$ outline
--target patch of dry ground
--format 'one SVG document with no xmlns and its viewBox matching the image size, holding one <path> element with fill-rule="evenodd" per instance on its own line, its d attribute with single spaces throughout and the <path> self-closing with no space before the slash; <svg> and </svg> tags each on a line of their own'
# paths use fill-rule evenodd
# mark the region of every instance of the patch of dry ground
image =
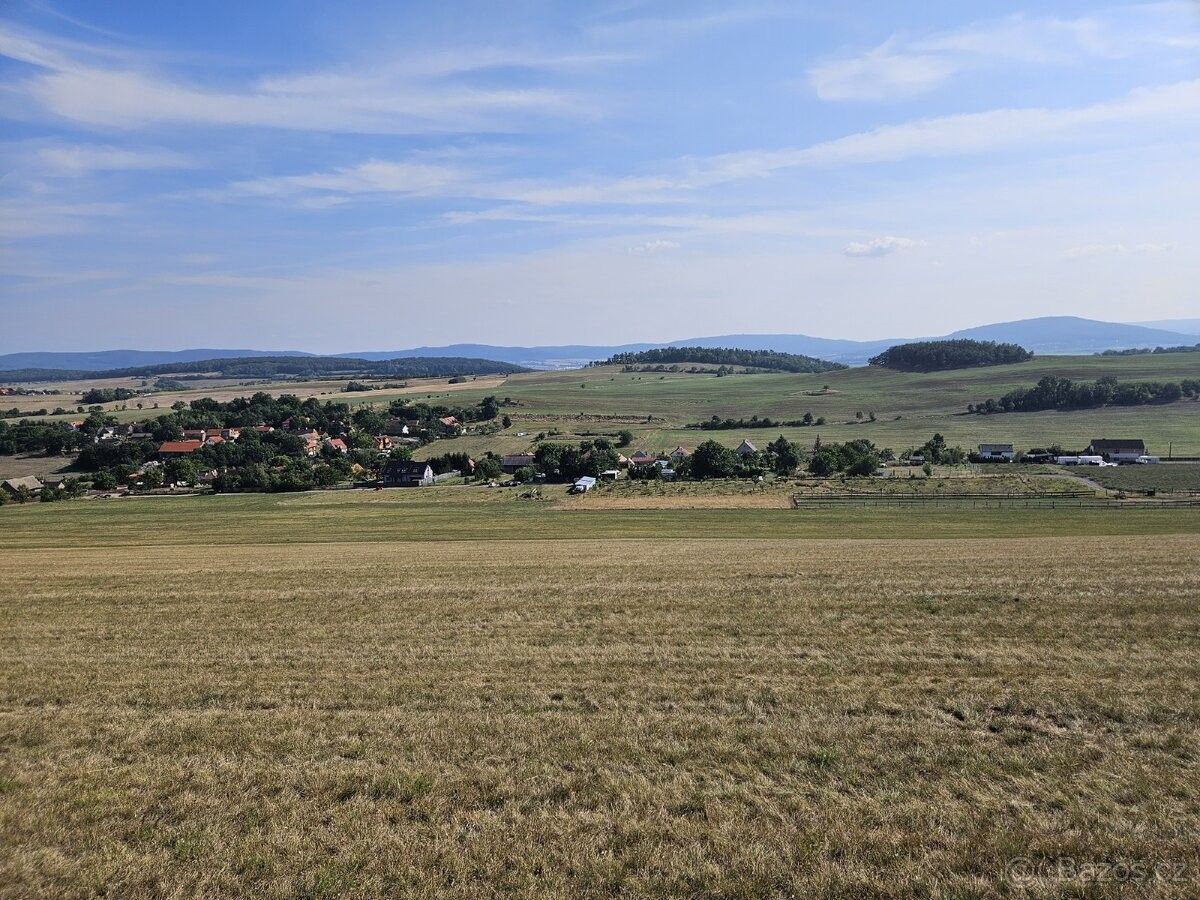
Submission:
<svg viewBox="0 0 1200 900">
<path fill-rule="evenodd" d="M 1147 895 L 1196 896 L 1200 874 L 1200 535 L 929 540 L 536 540 L 210 545 L 69 549 L 65 546 L 0 550 L 0 896 L 171 896 L 861 896 L 1128 895 L 1130 884 L 1092 880 L 1015 883 L 1004 873 L 1014 857 L 1147 864 L 1164 876 L 1138 886 Z"/>
</svg>

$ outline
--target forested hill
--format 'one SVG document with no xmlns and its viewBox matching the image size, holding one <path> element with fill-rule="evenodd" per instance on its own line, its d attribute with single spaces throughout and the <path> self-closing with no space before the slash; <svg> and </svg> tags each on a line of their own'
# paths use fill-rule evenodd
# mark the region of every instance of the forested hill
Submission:
<svg viewBox="0 0 1200 900">
<path fill-rule="evenodd" d="M 747 367 L 798 373 L 816 373 L 848 368 L 844 364 L 832 362 L 808 356 L 768 350 L 751 350 L 731 348 L 689 347 L 666 347 L 635 352 L 618 353 L 606 360 L 593 365 L 648 365 L 686 363 Z"/>
<path fill-rule="evenodd" d="M 869 360 L 869 365 L 904 371 L 927 372 L 1017 363 L 1031 360 L 1034 354 L 1017 344 L 967 339 L 955 339 L 906 343 L 891 347 Z"/>
<path fill-rule="evenodd" d="M 343 375 L 384 376 L 402 378 L 435 377 L 461 375 L 510 374 L 529 370 L 514 364 L 483 359 L 452 357 L 408 357 L 377 361 L 338 357 L 304 357 L 281 356 L 275 357 L 227 358 L 179 362 L 96 371 L 29 369 L 0 372 L 0 378 L 8 382 L 144 377 L 171 374 L 211 373 L 224 377 L 249 378 L 338 376 Z"/>
</svg>

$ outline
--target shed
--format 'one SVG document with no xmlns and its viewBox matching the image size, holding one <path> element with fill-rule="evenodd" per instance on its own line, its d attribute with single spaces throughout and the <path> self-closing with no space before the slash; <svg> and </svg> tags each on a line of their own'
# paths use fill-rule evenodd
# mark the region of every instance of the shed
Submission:
<svg viewBox="0 0 1200 900">
<path fill-rule="evenodd" d="M 592 489 L 597 484 L 597 478 L 590 476 L 582 476 L 573 483 L 571 490 L 572 493 L 584 493 Z"/>
<path fill-rule="evenodd" d="M 33 494 L 39 493 L 44 487 L 43 483 L 35 476 L 25 476 L 5 480 L 2 484 L 5 491 L 13 496 L 17 496 L 23 489 Z"/>
</svg>

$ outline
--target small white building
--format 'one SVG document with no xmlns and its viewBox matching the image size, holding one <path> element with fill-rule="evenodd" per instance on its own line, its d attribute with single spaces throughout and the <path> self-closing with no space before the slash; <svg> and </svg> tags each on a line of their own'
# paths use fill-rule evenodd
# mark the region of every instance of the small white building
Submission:
<svg viewBox="0 0 1200 900">
<path fill-rule="evenodd" d="M 988 461 L 1012 461 L 1015 456 L 1014 444 L 988 443 L 982 443 L 978 445 L 978 456 L 981 460 Z"/>
<path fill-rule="evenodd" d="M 595 487 L 597 479 L 591 476 L 582 476 L 573 483 L 571 490 L 572 493 L 585 493 Z"/>
</svg>

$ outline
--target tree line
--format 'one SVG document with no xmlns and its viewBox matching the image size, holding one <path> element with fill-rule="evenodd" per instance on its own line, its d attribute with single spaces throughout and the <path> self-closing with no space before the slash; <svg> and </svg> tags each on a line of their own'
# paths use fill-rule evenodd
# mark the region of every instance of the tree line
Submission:
<svg viewBox="0 0 1200 900">
<path fill-rule="evenodd" d="M 903 371 L 926 372 L 997 365 L 1025 362 L 1033 358 L 1033 353 L 1016 344 L 966 339 L 913 342 L 896 345 L 871 358 L 868 365 Z"/>
<path fill-rule="evenodd" d="M 1200 343 L 1193 345 L 1168 346 L 1170 347 L 1159 346 L 1152 348 L 1135 348 L 1119 350 L 1111 349 L 1100 352 L 1094 355 L 1101 356 L 1123 356 L 1172 353 L 1193 352 L 1200 351 Z"/>
<path fill-rule="evenodd" d="M 88 380 L 127 377 L 148 377 L 166 374 L 213 373 L 223 377 L 268 378 L 277 376 L 312 377 L 335 375 L 379 375 L 403 378 L 446 377 L 458 375 L 507 374 L 529 371 L 523 367 L 499 361 L 461 357 L 403 357 L 380 361 L 340 357 L 269 357 L 221 358 L 94 371 L 47 369 L 28 369 L 2 373 L 4 377 L 16 381 Z"/>
<path fill-rule="evenodd" d="M 768 417 L 761 417 L 754 415 L 748 419 L 744 418 L 735 419 L 728 417 L 723 419 L 715 415 L 710 419 L 702 422 L 689 424 L 684 427 L 693 429 L 710 430 L 734 430 L 785 427 L 799 427 L 820 426 L 826 424 L 825 417 L 814 417 L 811 412 L 806 412 L 802 418 L 794 420 L 775 420 Z"/>
<path fill-rule="evenodd" d="M 1045 375 L 1033 387 L 1015 389 L 997 399 L 993 398 L 966 406 L 968 412 L 986 415 L 1003 412 L 1028 412 L 1032 411 L 1085 409 L 1109 406 L 1131 406 L 1174 402 L 1186 397 L 1200 397 L 1200 379 L 1185 379 L 1179 382 L 1118 381 L 1115 377 L 1105 376 L 1093 382 L 1075 382 L 1063 376 Z"/>
<path fill-rule="evenodd" d="M 592 363 L 593 366 L 604 365 L 623 365 L 687 363 L 697 363 L 724 366 L 739 366 L 797 373 L 818 373 L 848 368 L 843 364 L 824 360 L 809 356 L 770 350 L 750 350 L 733 348 L 679 347 L 665 347 L 636 352 L 618 353 L 606 360 Z"/>
</svg>

